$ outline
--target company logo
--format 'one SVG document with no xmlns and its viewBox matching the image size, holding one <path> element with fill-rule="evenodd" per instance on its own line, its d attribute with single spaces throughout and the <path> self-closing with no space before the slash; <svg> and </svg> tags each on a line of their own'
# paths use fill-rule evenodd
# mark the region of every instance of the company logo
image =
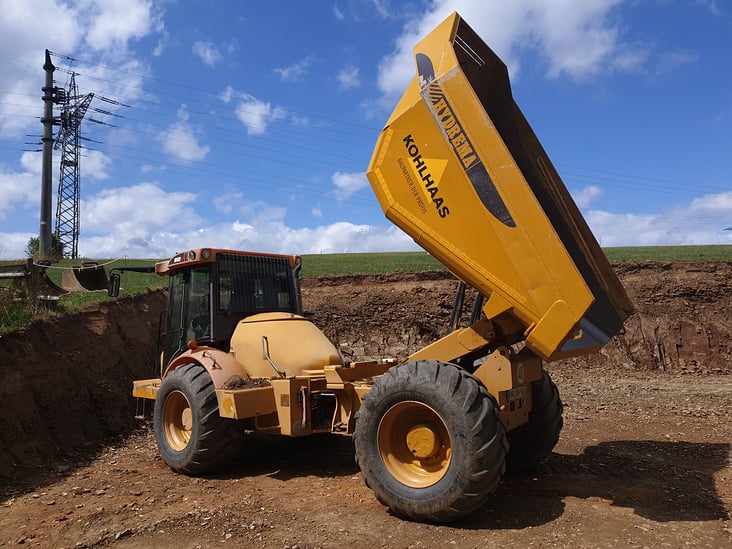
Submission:
<svg viewBox="0 0 732 549">
<path fill-rule="evenodd" d="M 455 153 L 461 161 L 465 170 L 469 169 L 479 161 L 474 148 L 454 114 L 449 103 L 440 89 L 437 85 L 430 85 L 428 94 L 432 105 L 432 109 L 446 136 Z"/>
<path fill-rule="evenodd" d="M 405 145 L 406 151 L 412 162 L 416 173 L 421 181 L 421 187 L 423 191 L 435 207 L 439 216 L 444 219 L 449 215 L 450 211 L 444 199 L 441 195 L 438 182 L 446 165 L 446 161 L 442 161 L 423 158 L 415 141 L 410 133 L 402 139 Z M 439 173 L 434 170 L 436 163 L 441 164 L 439 168 Z"/>
<path fill-rule="evenodd" d="M 435 76 L 433 65 L 430 58 L 424 54 L 418 52 L 416 59 L 420 86 L 422 90 L 422 96 L 451 147 L 460 161 L 469 179 L 483 204 L 494 217 L 509 228 L 517 226 L 506 205 L 467 135 L 454 110 Z"/>
</svg>

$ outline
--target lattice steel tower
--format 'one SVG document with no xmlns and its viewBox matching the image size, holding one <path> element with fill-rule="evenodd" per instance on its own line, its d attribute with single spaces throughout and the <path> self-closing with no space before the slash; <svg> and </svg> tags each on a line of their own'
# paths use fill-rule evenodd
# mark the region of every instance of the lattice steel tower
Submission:
<svg viewBox="0 0 732 549">
<path fill-rule="evenodd" d="M 71 73 L 69 86 L 61 113 L 59 130 L 54 147 L 62 151 L 58 192 L 55 233 L 59 241 L 63 246 L 65 258 L 78 258 L 78 246 L 80 211 L 80 169 L 79 165 L 81 146 L 80 126 L 95 94 L 91 93 L 81 96 L 75 81 L 75 73 Z"/>
</svg>

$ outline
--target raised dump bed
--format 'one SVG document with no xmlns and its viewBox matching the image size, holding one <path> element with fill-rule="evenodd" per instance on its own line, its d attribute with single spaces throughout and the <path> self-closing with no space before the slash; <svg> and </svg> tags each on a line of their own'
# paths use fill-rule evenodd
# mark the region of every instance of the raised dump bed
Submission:
<svg viewBox="0 0 732 549">
<path fill-rule="evenodd" d="M 488 298 L 482 310 L 489 319 L 508 314 L 522 325 L 526 344 L 543 359 L 552 360 L 596 350 L 616 334 L 632 310 L 632 304 L 542 146 L 513 99 L 506 66 L 458 15 L 454 13 L 415 47 L 417 73 L 383 129 L 368 170 L 368 178 L 387 217 L 444 264 L 456 276 Z"/>
</svg>

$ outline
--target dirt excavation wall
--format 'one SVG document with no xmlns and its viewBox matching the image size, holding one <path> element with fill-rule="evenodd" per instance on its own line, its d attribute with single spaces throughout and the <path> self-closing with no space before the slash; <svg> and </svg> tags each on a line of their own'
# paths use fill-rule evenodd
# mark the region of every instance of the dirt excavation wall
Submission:
<svg viewBox="0 0 732 549">
<path fill-rule="evenodd" d="M 165 301 L 164 293 L 159 291 L 146 296 L 106 303 L 93 311 L 38 322 L 26 330 L 0 337 L 0 480 L 17 476 L 22 469 L 41 467 L 97 446 L 113 437 L 129 433 L 135 426 L 135 404 L 130 395 L 132 379 L 152 377 L 158 317 Z M 626 324 L 626 329 L 598 354 L 572 360 L 579 368 L 614 368 L 650 370 L 675 374 L 732 374 L 732 263 L 622 263 L 614 265 L 638 311 Z M 314 320 L 350 359 L 390 356 L 403 357 L 445 334 L 456 282 L 444 271 L 364 276 L 327 276 L 307 278 L 303 282 L 303 299 Z"/>
<path fill-rule="evenodd" d="M 579 366 L 602 368 L 613 367 L 671 372 L 732 373 L 732 263 L 618 263 L 613 265 L 638 311 L 626 323 L 625 329 L 598 353 L 571 360 Z M 315 312 L 315 321 L 333 341 L 339 342 L 346 356 L 360 359 L 384 356 L 405 356 L 445 334 L 456 283 L 448 273 L 433 272 L 429 273 L 399 273 L 369 277 L 321 277 L 305 280 L 303 293 L 306 307 Z M 471 307 L 466 297 L 466 310 Z"/>
<path fill-rule="evenodd" d="M 158 291 L 136 299 L 128 298 L 103 304 L 98 310 L 53 318 L 36 323 L 24 330 L 0 337 L 0 478 L 12 475 L 18 467 L 41 467 L 45 461 L 72 455 L 112 436 L 128 433 L 134 425 L 134 409 L 130 393 L 132 378 L 153 377 L 152 367 L 159 312 L 165 303 L 165 293 Z"/>
<path fill-rule="evenodd" d="M 722 374 L 732 374 L 732 263 L 721 263 L 635 264 L 625 263 L 614 265 L 638 312 L 626 322 L 625 331 L 600 352 L 601 363 L 644 370 L 658 370 L 677 373 L 692 372 Z"/>
</svg>

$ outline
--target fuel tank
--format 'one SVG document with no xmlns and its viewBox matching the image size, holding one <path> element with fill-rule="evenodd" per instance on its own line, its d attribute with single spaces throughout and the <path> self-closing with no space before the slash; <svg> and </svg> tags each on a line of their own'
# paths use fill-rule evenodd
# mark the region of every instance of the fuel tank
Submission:
<svg viewBox="0 0 732 549">
<path fill-rule="evenodd" d="M 261 313 L 245 318 L 238 323 L 231 338 L 230 351 L 252 378 L 268 378 L 274 376 L 279 376 L 281 372 L 288 376 L 306 375 L 330 365 L 343 365 L 343 360 L 337 349 L 317 327 L 305 317 L 289 313 Z"/>
</svg>

